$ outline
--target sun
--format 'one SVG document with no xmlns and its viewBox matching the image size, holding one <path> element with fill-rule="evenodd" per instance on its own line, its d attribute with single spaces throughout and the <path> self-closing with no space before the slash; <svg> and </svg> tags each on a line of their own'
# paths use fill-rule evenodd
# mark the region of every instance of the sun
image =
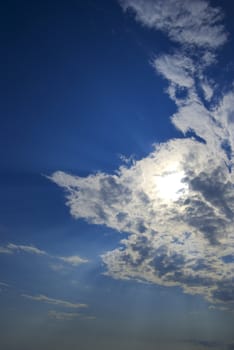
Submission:
<svg viewBox="0 0 234 350">
<path fill-rule="evenodd" d="M 178 171 L 174 172 L 171 172 L 161 176 L 157 176 L 156 179 L 156 186 L 158 195 L 164 200 L 169 201 L 175 201 L 181 197 L 186 191 L 187 193 L 188 185 L 183 180 L 185 176 L 184 172 L 182 171 Z"/>
</svg>

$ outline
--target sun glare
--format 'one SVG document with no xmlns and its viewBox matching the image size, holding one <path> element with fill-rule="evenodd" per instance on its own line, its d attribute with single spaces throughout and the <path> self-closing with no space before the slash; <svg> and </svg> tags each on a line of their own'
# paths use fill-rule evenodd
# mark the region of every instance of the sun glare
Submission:
<svg viewBox="0 0 234 350">
<path fill-rule="evenodd" d="M 156 182 L 157 190 L 157 191 L 159 195 L 162 199 L 167 200 L 174 201 L 184 194 L 188 187 L 188 186 L 184 181 L 183 183 L 184 173 L 183 171 L 178 171 L 180 172 L 175 172 L 171 173 L 161 176 L 157 176 Z"/>
</svg>

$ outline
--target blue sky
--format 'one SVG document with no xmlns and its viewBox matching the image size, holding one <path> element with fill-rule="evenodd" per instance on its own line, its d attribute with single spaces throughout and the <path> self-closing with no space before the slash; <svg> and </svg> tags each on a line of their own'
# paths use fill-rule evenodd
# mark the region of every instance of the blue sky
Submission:
<svg viewBox="0 0 234 350">
<path fill-rule="evenodd" d="M 233 5 L 230 1 L 182 0 L 119 0 L 73 1 L 12 1 L 1 5 L 1 67 L 0 189 L 0 263 L 1 347 L 7 350 L 36 349 L 124 349 L 196 350 L 213 349 L 229 350 L 234 348 L 233 328 L 234 316 L 234 237 L 233 233 L 234 187 L 233 167 L 234 121 Z"/>
</svg>

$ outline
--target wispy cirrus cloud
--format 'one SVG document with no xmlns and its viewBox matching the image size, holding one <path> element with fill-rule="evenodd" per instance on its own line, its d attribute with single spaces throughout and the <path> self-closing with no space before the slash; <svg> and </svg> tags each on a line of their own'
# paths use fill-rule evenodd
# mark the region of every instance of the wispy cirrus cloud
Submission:
<svg viewBox="0 0 234 350">
<path fill-rule="evenodd" d="M 51 310 L 48 312 L 48 316 L 52 319 L 59 321 L 70 321 L 74 320 L 78 318 L 84 320 L 94 320 L 97 318 L 94 316 L 88 316 L 80 313 L 70 312 L 59 312 L 55 310 Z"/>
<path fill-rule="evenodd" d="M 1 247 L 0 245 L 0 254 L 12 254 L 12 250 L 6 247 Z"/>
<path fill-rule="evenodd" d="M 87 308 L 88 306 L 87 304 L 81 303 L 74 303 L 69 301 L 58 299 L 51 298 L 45 295 L 39 294 L 41 295 L 36 295 L 34 296 L 26 294 L 22 294 L 22 297 L 34 301 L 41 302 L 54 305 L 61 306 L 67 308 L 77 309 L 82 308 Z"/>
<path fill-rule="evenodd" d="M 9 284 L 2 282 L 0 282 L 0 286 L 7 287 L 9 287 Z"/>
<path fill-rule="evenodd" d="M 0 282 L 0 292 L 7 290 L 10 286 L 8 286 L 10 285 L 4 282 Z"/>
<path fill-rule="evenodd" d="M 12 252 L 16 251 L 17 252 L 25 252 L 30 254 L 41 255 L 48 255 L 48 253 L 43 250 L 40 249 L 34 246 L 30 245 L 19 245 L 11 243 L 9 243 L 6 248 Z"/>
<path fill-rule="evenodd" d="M 87 263 L 90 261 L 77 255 L 67 256 L 55 256 L 51 254 L 50 254 L 44 250 L 42 250 L 37 247 L 33 245 L 23 245 L 11 243 L 9 243 L 5 246 L 0 247 L 0 254 L 8 254 L 21 253 L 25 253 L 34 255 L 43 256 L 56 261 L 58 262 L 59 260 L 59 264 L 54 264 L 54 266 L 60 266 L 60 270 L 65 267 L 63 263 L 73 266 L 78 266 L 82 264 Z"/>
<path fill-rule="evenodd" d="M 11 243 L 8 243 L 8 244 L 4 246 L 0 246 L 0 254 L 6 254 L 23 253 L 27 253 L 37 255 L 42 255 L 49 256 L 49 254 L 45 251 L 38 248 L 33 245 L 23 245 Z"/>
<path fill-rule="evenodd" d="M 102 258 L 107 268 L 106 274 L 117 279 L 134 279 L 167 286 L 180 286 L 185 293 L 200 294 L 213 303 L 227 304 L 229 308 L 233 308 L 234 302 L 233 282 L 234 268 L 234 176 L 232 172 L 234 148 L 234 90 L 226 91 L 217 102 L 213 98 L 217 84 L 207 74 L 207 68 L 217 62 L 216 49 L 221 47 L 227 40 L 228 36 L 221 21 L 223 17 L 221 9 L 212 7 L 206 0 L 190 1 L 173 0 L 165 1 L 122 0 L 120 2 L 124 9 L 131 9 L 138 20 L 147 27 L 163 31 L 173 41 L 180 44 L 172 54 L 164 54 L 156 57 L 151 63 L 156 71 L 168 82 L 168 95 L 176 104 L 177 110 L 171 117 L 171 121 L 184 137 L 156 145 L 154 151 L 141 160 L 120 167 L 115 174 L 98 173 L 84 177 L 75 176 L 59 171 L 51 175 L 51 180 L 66 190 L 67 204 L 73 217 L 86 219 L 90 223 L 106 225 L 120 232 L 126 232 L 129 237 L 121 240 L 119 248 L 105 253 Z M 188 136 L 192 130 L 194 137 Z"/>
<path fill-rule="evenodd" d="M 80 317 L 80 315 L 79 313 L 63 312 L 59 312 L 54 310 L 50 310 L 48 313 L 48 316 L 53 319 L 61 321 L 70 321 L 76 319 L 78 317 Z"/>
</svg>

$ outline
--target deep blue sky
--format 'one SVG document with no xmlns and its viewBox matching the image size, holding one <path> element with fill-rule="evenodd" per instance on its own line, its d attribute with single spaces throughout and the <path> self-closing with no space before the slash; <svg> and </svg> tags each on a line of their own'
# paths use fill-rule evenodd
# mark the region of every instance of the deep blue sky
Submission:
<svg viewBox="0 0 234 350">
<path fill-rule="evenodd" d="M 80 349 L 141 349 L 150 350 L 195 349 L 202 350 L 206 348 L 232 349 L 233 313 L 209 308 L 209 303 L 199 295 L 184 294 L 179 287 L 170 287 L 114 279 L 103 274 L 106 269 L 99 255 L 118 247 L 120 239 L 128 236 L 104 225 L 95 225 L 82 219 L 74 220 L 65 204 L 64 192 L 47 178 L 57 170 L 84 177 L 99 171 L 113 174 L 122 163 L 121 155 L 138 160 L 148 155 L 153 149 L 153 144 L 184 136 L 171 122 L 170 117 L 177 109 L 166 93 L 167 81 L 155 72 L 151 62 L 161 53 L 172 53 L 172 44 L 165 34 L 144 27 L 134 19 L 134 15 L 123 11 L 117 0 L 22 1 L 2 2 L 0 14 L 0 59 L 1 63 L 0 144 L 0 268 L 1 346 L 4 350 L 51 349 L 63 350 Z M 208 69 L 207 75 L 224 86 L 223 91 L 229 89 L 234 76 L 233 53 L 234 26 L 233 21 L 234 9 L 231 1 L 211 1 L 212 5 L 220 5 L 226 14 L 225 25 L 230 34 L 229 41 L 224 48 L 218 50 L 219 64 Z M 51 302 L 41 302 L 21 295 L 33 296 L 44 295 L 52 299 L 88 304 L 88 309 L 71 308 Z M 59 258 L 77 256 L 90 262 L 74 266 Z M 29 253 L 26 247 L 33 246 L 47 253 Z M 68 321 L 69 311 L 82 314 Z M 10 250 L 1 254 L 1 247 Z M 13 244 L 19 248 L 9 248 L 9 244 Z"/>
</svg>

